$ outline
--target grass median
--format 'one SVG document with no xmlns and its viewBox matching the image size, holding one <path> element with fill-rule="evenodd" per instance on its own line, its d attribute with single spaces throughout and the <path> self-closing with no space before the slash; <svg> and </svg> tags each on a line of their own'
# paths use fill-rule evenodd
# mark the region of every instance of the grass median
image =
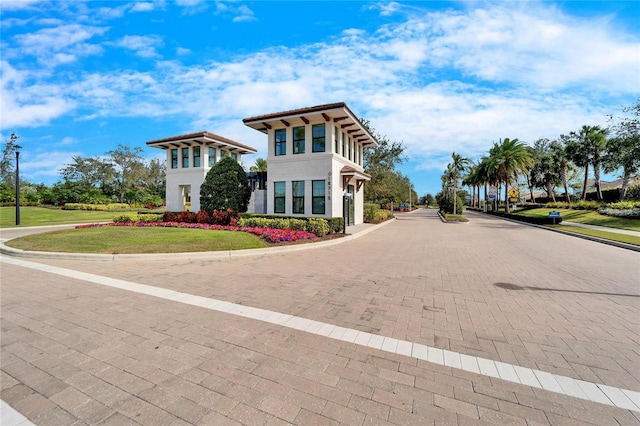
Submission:
<svg viewBox="0 0 640 426">
<path fill-rule="evenodd" d="M 131 254 L 172 253 L 239 250 L 268 247 L 266 243 L 256 236 L 243 232 L 224 231 L 180 228 L 155 228 L 119 227 L 97 227 L 91 228 L 65 230 L 27 236 L 8 241 L 4 244 L 13 248 L 30 251 L 42 251 L 76 253 L 111 254 Z"/>
<path fill-rule="evenodd" d="M 20 211 L 21 223 L 20 227 L 56 225 L 81 223 L 104 222 L 111 222 L 113 218 L 121 213 L 113 211 L 62 210 L 61 208 L 37 207 L 21 207 Z M 15 207 L 0 207 L 0 227 L 5 228 L 15 227 Z"/>
<path fill-rule="evenodd" d="M 594 225 L 640 232 L 640 220 L 636 219 L 629 219 L 603 215 L 595 211 L 581 210 L 558 209 L 540 208 L 534 209 L 515 211 L 514 214 L 531 217 L 548 217 L 549 212 L 554 211 L 560 212 L 563 221 L 567 221 L 584 224 Z"/>
</svg>

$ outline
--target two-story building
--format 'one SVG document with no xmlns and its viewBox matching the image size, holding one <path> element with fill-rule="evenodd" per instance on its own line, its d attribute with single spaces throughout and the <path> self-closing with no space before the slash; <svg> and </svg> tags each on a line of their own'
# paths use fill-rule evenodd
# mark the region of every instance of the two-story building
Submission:
<svg viewBox="0 0 640 426">
<path fill-rule="evenodd" d="M 334 103 L 244 118 L 244 124 L 267 135 L 268 140 L 267 205 L 267 213 L 295 216 L 345 217 L 348 225 L 363 223 L 363 207 L 364 201 L 363 184 L 371 178 L 363 169 L 364 148 L 378 145 L 374 137 L 345 103 Z"/>
<path fill-rule="evenodd" d="M 243 155 L 257 153 L 256 149 L 224 137 L 204 131 L 145 142 L 149 146 L 166 150 L 166 207 L 168 211 L 181 211 L 188 210 L 196 212 L 200 210 L 200 188 L 203 183 L 207 173 L 216 162 L 227 155 L 240 162 Z"/>
</svg>

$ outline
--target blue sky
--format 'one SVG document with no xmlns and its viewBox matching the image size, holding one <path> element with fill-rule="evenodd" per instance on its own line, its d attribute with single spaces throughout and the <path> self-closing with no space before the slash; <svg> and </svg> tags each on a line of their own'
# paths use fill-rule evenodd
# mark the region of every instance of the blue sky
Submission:
<svg viewBox="0 0 640 426">
<path fill-rule="evenodd" d="M 540 137 L 555 138 L 586 125 L 606 125 L 606 114 L 617 115 L 640 96 L 640 1 L 489 2 L 235 1 L 13 1 L 1 0 L 1 100 L 0 135 L 5 141 L 13 131 L 21 137 L 21 173 L 29 182 L 52 184 L 60 179 L 58 172 L 74 155 L 99 156 L 121 144 L 144 148 L 147 158 L 164 158 L 161 151 L 145 147 L 145 141 L 191 132 L 207 130 L 257 148 L 259 154 L 243 158 L 247 166 L 266 154 L 266 136 L 241 124 L 244 117 L 344 100 L 358 116 L 369 119 L 377 132 L 405 145 L 407 159 L 400 170 L 411 179 L 419 195 L 439 192 L 441 175 L 453 151 L 478 160 L 499 138 L 517 138 L 532 143 Z"/>
</svg>

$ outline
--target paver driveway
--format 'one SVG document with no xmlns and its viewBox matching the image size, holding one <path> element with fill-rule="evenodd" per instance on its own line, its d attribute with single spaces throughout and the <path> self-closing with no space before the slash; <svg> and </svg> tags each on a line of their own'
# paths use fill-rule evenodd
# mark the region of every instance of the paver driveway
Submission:
<svg viewBox="0 0 640 426">
<path fill-rule="evenodd" d="M 471 424 L 475 422 L 530 424 L 639 424 L 640 410 L 635 399 L 640 388 L 640 254 L 474 213 L 469 224 L 442 224 L 431 209 L 406 215 L 357 239 L 330 246 L 292 252 L 226 259 L 119 260 L 113 261 L 41 259 L 2 263 L 2 399 L 37 424 L 128 424 L 260 424 L 283 423 L 306 424 Z M 269 312 L 294 315 L 287 325 L 266 321 Z M 129 290 L 102 285 L 101 276 L 132 284 Z M 188 294 L 149 295 L 141 284 Z M 208 299 L 233 303 L 227 311 L 206 308 Z M 476 373 L 488 359 L 501 373 Z M 557 391 L 545 386 L 543 373 L 552 373 Z M 423 347 L 440 356 L 440 360 L 419 356 Z M 242 306 L 261 308 L 248 316 L 243 314 Z M 596 403 L 604 394 L 597 389 L 605 389 L 608 404 Z M 599 397 L 570 397 L 592 391 Z M 519 375 L 509 381 L 502 368 Z M 196 307 L 187 295 L 201 296 Z M 532 384 L 526 374 L 539 373 Z"/>
</svg>

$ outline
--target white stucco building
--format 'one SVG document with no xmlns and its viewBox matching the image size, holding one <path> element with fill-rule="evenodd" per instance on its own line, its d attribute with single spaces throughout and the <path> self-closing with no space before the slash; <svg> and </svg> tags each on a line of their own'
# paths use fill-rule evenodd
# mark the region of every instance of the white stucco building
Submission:
<svg viewBox="0 0 640 426">
<path fill-rule="evenodd" d="M 250 117 L 243 119 L 244 124 L 266 134 L 268 139 L 267 171 L 267 213 L 297 216 L 346 217 L 348 226 L 363 223 L 363 183 L 371 179 L 363 169 L 363 153 L 365 148 L 377 145 L 377 141 L 345 103 L 334 103 Z"/>
<path fill-rule="evenodd" d="M 166 207 L 168 211 L 181 211 L 188 210 L 196 212 L 200 211 L 200 188 L 208 172 L 215 163 L 227 154 L 240 163 L 242 155 L 257 153 L 255 149 L 224 137 L 205 131 L 149 141 L 145 143 L 149 146 L 166 150 Z"/>
</svg>

